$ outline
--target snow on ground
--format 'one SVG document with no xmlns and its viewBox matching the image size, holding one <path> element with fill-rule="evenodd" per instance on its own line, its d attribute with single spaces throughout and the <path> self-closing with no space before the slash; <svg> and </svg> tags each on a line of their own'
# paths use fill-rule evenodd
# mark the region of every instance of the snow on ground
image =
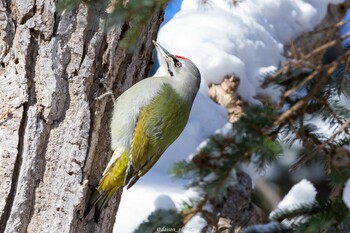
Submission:
<svg viewBox="0 0 350 233">
<path fill-rule="evenodd" d="M 324 16 L 328 2 L 337 3 L 344 1 L 338 0 L 246 0 L 239 3 L 237 7 L 224 0 L 210 0 L 204 5 L 197 4 L 203 1 L 185 0 L 173 0 L 167 16 L 168 22 L 161 27 L 158 36 L 158 42 L 170 52 L 187 57 L 197 64 L 203 78 L 200 92 L 195 101 L 189 121 L 184 131 L 177 140 L 164 154 L 154 167 L 129 190 L 124 190 L 118 212 L 114 233 L 125 233 L 132 232 L 161 203 L 162 208 L 172 208 L 179 205 L 190 197 L 196 196 L 195 192 L 185 189 L 186 181 L 182 180 L 175 180 L 169 176 L 170 167 L 174 162 L 183 160 L 196 151 L 196 147 L 211 134 L 226 123 L 226 112 L 207 97 L 207 84 L 220 82 L 225 75 L 234 73 L 242 79 L 237 93 L 246 101 L 253 104 L 259 104 L 258 100 L 254 99 L 255 95 L 264 93 L 268 94 L 276 101 L 279 97 L 279 91 L 271 89 L 265 90 L 260 89 L 260 75 L 272 70 L 284 61 L 283 52 L 283 44 L 304 31 L 311 30 Z M 305 188 L 309 187 L 310 196 L 312 192 L 306 181 L 302 181 L 301 186 Z M 191 233 L 196 231 L 194 224 L 191 228 Z M 164 199 L 164 195 L 174 200 Z M 180 8 L 179 13 L 173 13 Z"/>
</svg>

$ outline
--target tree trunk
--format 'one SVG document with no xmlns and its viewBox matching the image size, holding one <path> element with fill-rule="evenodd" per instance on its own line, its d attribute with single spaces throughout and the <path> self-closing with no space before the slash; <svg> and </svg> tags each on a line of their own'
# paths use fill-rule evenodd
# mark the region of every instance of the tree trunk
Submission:
<svg viewBox="0 0 350 233">
<path fill-rule="evenodd" d="M 147 75 L 150 66 L 153 46 L 151 40 L 155 38 L 162 16 L 162 11 L 155 12 L 141 35 L 138 43 L 131 54 L 119 46 L 120 40 L 131 25 L 125 23 L 107 29 L 106 20 L 108 16 L 106 12 L 107 2 L 94 9 L 82 2 L 76 10 L 57 13 L 54 0 L 0 0 L 0 144 L 0 233 L 27 232 L 61 232 L 65 233 L 84 232 L 112 232 L 121 192 L 109 201 L 109 205 L 103 212 L 99 224 L 84 220 L 83 215 L 86 203 L 91 192 L 89 187 L 96 186 L 111 155 L 110 145 L 109 124 L 113 105 L 110 97 L 96 101 L 96 97 L 106 92 L 102 82 L 112 87 L 117 95 Z"/>
</svg>

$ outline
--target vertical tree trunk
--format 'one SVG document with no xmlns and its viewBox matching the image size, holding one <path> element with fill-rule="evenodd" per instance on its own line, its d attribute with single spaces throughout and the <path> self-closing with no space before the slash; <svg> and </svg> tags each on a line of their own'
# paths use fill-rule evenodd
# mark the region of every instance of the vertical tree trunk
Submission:
<svg viewBox="0 0 350 233">
<path fill-rule="evenodd" d="M 89 185 L 96 186 L 111 155 L 110 148 L 109 122 L 113 105 L 110 98 L 94 99 L 105 92 L 101 80 L 114 87 L 115 93 L 119 94 L 139 80 L 145 77 L 150 66 L 153 46 L 151 40 L 155 38 L 159 25 L 162 20 L 162 12 L 156 12 L 144 30 L 133 53 L 129 54 L 119 46 L 119 41 L 130 26 L 126 23 L 112 28 L 106 33 L 107 1 L 96 10 L 83 3 L 76 9 L 70 12 L 57 13 L 54 0 L 0 0 L 0 157 L 0 233 L 27 232 L 72 232 L 112 232 L 120 195 L 116 195 L 104 212 L 98 225 L 83 220 L 83 214 L 89 191 Z"/>
</svg>

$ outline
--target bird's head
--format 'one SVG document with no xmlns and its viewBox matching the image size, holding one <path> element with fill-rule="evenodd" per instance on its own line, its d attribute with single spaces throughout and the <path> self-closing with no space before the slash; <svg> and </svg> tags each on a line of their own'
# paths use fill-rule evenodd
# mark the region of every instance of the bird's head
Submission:
<svg viewBox="0 0 350 233">
<path fill-rule="evenodd" d="M 198 85 L 199 87 L 201 77 L 200 73 L 196 65 L 190 60 L 182 56 L 177 55 L 173 55 L 170 53 L 163 47 L 155 41 L 153 41 L 153 42 L 161 57 L 163 61 L 162 63 L 163 67 L 168 74 L 170 76 L 175 78 L 184 79 L 194 79 L 191 81 L 195 81 Z"/>
</svg>

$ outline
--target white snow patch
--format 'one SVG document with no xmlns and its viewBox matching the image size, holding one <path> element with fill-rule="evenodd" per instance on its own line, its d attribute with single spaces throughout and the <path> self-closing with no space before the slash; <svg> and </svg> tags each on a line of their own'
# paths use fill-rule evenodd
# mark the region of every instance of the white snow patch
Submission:
<svg viewBox="0 0 350 233">
<path fill-rule="evenodd" d="M 250 103 L 256 104 L 260 102 L 253 98 L 258 94 L 269 94 L 273 100 L 278 100 L 280 96 L 280 91 L 272 88 L 264 89 L 260 88 L 261 76 L 268 70 L 274 69 L 285 60 L 283 56 L 283 45 L 303 32 L 311 30 L 321 21 L 325 14 L 328 3 L 339 3 L 344 1 L 336 0 L 331 1 L 321 0 L 267 0 L 263 1 L 257 0 L 244 1 L 234 7 L 226 1 L 218 0 L 206 1 L 209 3 L 201 6 L 200 1 L 184 0 L 179 13 L 160 29 L 158 36 L 158 41 L 171 52 L 175 52 L 192 60 L 198 67 L 205 82 L 202 82 L 201 90 L 205 95 L 207 91 L 206 83 L 219 83 L 226 75 L 235 74 L 240 77 L 241 83 L 238 89 L 238 93 L 242 98 Z"/>
<path fill-rule="evenodd" d="M 308 204 L 312 203 L 316 201 L 316 196 L 317 192 L 315 188 L 312 183 L 305 179 L 303 179 L 298 183 L 294 185 L 288 193 L 278 205 L 278 208 L 282 209 L 289 208 L 298 204 Z"/>
<path fill-rule="evenodd" d="M 205 227 L 207 224 L 206 220 L 204 220 L 201 216 L 197 214 L 182 228 L 180 232 L 183 233 L 199 233 L 203 232 L 200 230 Z"/>
<path fill-rule="evenodd" d="M 162 195 L 157 196 L 155 201 L 154 204 L 156 209 L 176 210 L 176 206 L 173 200 L 167 195 L 162 194 Z"/>
<path fill-rule="evenodd" d="M 125 233 L 132 232 L 155 210 L 160 208 L 171 209 L 178 209 L 183 202 L 193 198 L 194 199 L 198 198 L 198 193 L 191 189 L 183 189 L 187 181 L 171 179 L 168 175 L 159 170 L 153 171 L 151 170 L 134 185 L 131 189 L 128 190 L 124 189 L 116 218 L 116 222 L 113 231 L 115 233 Z M 169 198 L 164 198 L 166 196 Z"/>
<path fill-rule="evenodd" d="M 350 180 L 349 178 L 345 185 L 342 196 L 343 198 L 343 200 L 346 205 L 349 209 L 350 211 Z"/>
</svg>

